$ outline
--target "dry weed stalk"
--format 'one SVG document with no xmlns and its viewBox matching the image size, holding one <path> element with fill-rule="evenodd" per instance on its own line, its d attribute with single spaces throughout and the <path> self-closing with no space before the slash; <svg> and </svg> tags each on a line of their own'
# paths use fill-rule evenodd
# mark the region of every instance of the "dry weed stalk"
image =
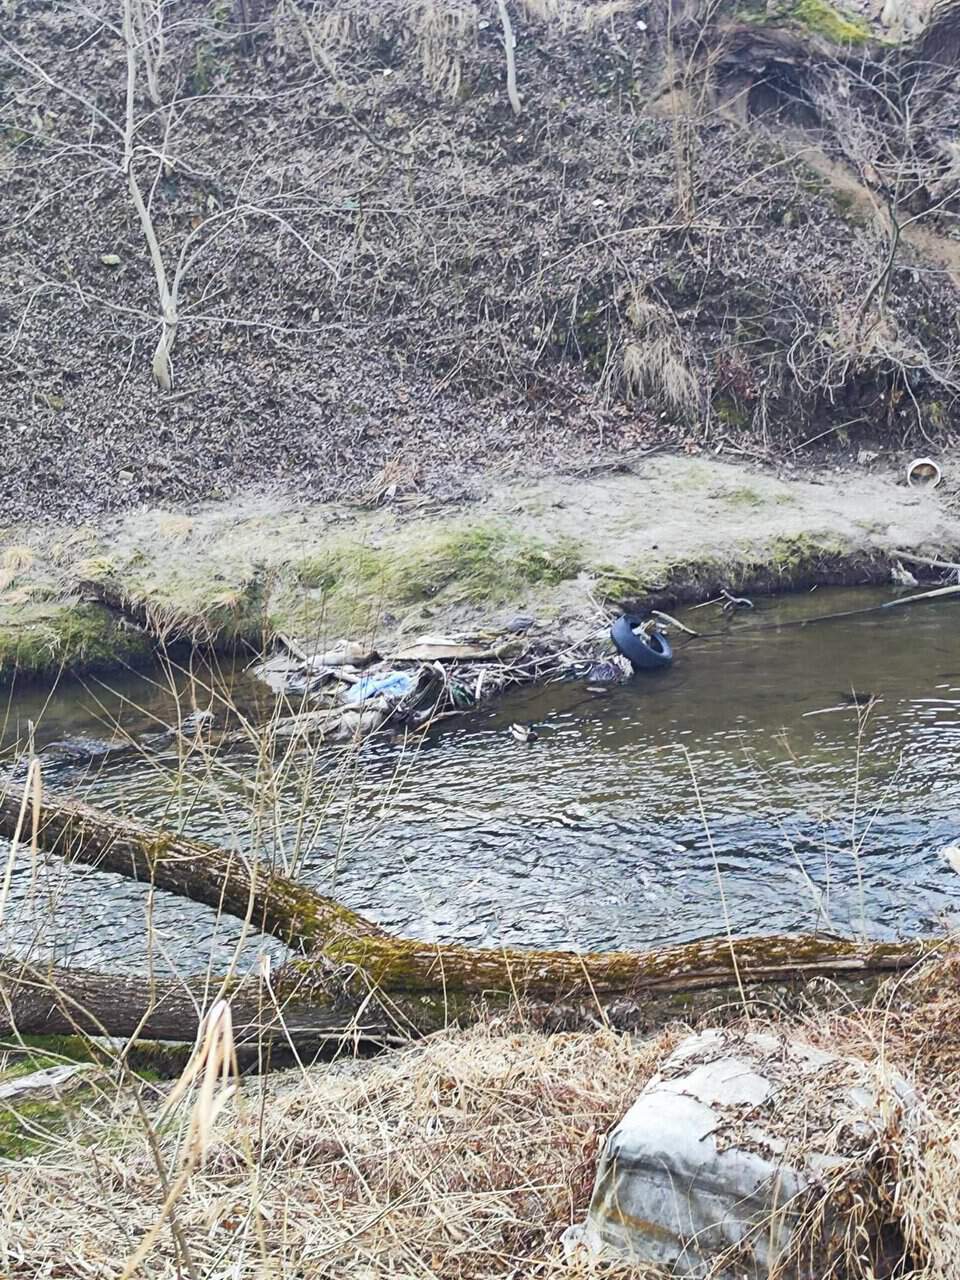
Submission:
<svg viewBox="0 0 960 1280">
<path fill-rule="evenodd" d="M 681 333 L 675 317 L 668 308 L 649 299 L 638 289 L 633 289 L 625 310 L 632 327 L 624 347 L 623 372 L 628 396 L 634 397 L 645 394 L 655 401 L 663 403 L 683 418 L 693 418 L 699 409 L 701 398 L 700 382 L 692 366 L 692 355 Z"/>
<path fill-rule="evenodd" d="M 210 1008 L 203 1023 L 194 1054 L 168 1099 L 158 1123 L 162 1122 L 200 1078 L 191 1110 L 181 1171 L 169 1188 L 153 1223 L 124 1264 L 119 1280 L 130 1280 L 139 1270 L 187 1187 L 193 1173 L 202 1166 L 210 1148 L 216 1122 L 235 1092 L 235 1082 L 239 1077 L 229 1001 L 218 1000 Z"/>
</svg>

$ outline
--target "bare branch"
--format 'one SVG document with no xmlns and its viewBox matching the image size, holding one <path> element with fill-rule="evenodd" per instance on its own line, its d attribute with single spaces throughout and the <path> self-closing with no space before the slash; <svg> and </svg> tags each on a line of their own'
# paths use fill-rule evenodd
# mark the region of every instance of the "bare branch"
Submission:
<svg viewBox="0 0 960 1280">
<path fill-rule="evenodd" d="M 507 92 L 510 103 L 515 115 L 520 116 L 522 112 L 522 107 L 517 88 L 517 82 L 515 48 L 515 38 L 506 0 L 497 0 L 497 7 L 501 23 L 506 62 L 506 76 Z"/>
</svg>

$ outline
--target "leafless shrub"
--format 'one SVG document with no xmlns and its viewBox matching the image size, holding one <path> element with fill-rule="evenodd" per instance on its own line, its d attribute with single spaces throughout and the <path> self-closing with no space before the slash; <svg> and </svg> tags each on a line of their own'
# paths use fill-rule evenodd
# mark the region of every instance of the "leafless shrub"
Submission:
<svg viewBox="0 0 960 1280">
<path fill-rule="evenodd" d="M 520 6 L 528 18 L 537 22 L 557 25 L 562 30 L 579 30 L 592 32 L 611 19 L 636 7 L 636 0 L 583 0 L 520 0 Z"/>
<path fill-rule="evenodd" d="M 921 222 L 960 215 L 960 170 L 951 136 L 956 126 L 958 104 L 951 92 L 952 77 L 934 64 L 908 61 L 879 63 L 864 61 L 857 65 L 837 62 L 812 74 L 810 95 L 821 119 L 827 124 L 846 161 L 882 207 L 888 248 L 861 305 L 861 318 L 865 318 L 874 301 L 883 312 L 897 255 L 909 229 Z"/>
<path fill-rule="evenodd" d="M 423 84 L 438 98 L 456 100 L 461 88 L 464 56 L 475 42 L 479 12 L 475 0 L 409 0 L 401 7 L 381 8 L 361 0 L 341 0 L 337 3 L 305 16 L 293 5 L 288 12 L 285 3 L 277 7 L 275 18 L 275 36 L 290 47 L 294 31 L 305 31 L 312 51 L 334 66 L 351 51 L 373 45 L 381 38 L 413 51 L 420 67 Z"/>
</svg>

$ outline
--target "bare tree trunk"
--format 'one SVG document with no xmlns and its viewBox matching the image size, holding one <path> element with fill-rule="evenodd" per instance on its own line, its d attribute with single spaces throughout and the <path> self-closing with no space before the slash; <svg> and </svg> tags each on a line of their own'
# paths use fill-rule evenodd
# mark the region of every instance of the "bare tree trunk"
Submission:
<svg viewBox="0 0 960 1280">
<path fill-rule="evenodd" d="M 154 271 L 161 311 L 162 328 L 152 363 L 154 377 L 163 390 L 170 391 L 173 385 L 172 351 L 176 338 L 178 319 L 175 299 L 170 290 L 166 268 L 155 227 L 137 179 L 134 161 L 136 127 L 135 116 L 135 100 L 137 77 L 137 53 L 139 42 L 134 11 L 136 0 L 123 0 L 123 30 L 127 59 L 127 75 L 123 165 L 130 195 L 139 219 Z"/>
<path fill-rule="evenodd" d="M 220 848 L 173 834 L 153 832 L 132 821 L 99 812 L 79 802 L 47 797 L 43 799 L 37 826 L 38 846 L 73 861 L 110 871 L 212 907 L 228 915 L 250 921 L 256 928 L 307 951 L 333 944 L 339 932 L 346 927 L 351 938 L 383 935 L 377 926 L 353 912 L 280 875 L 238 851 Z M 14 839 L 24 798 L 23 790 L 9 785 L 0 796 L 0 837 Z M 32 830 L 33 806 L 28 800 L 26 831 Z"/>
<path fill-rule="evenodd" d="M 515 44 L 515 39 L 511 21 L 505 0 L 496 0 L 502 29 L 506 62 L 506 80 L 508 97 L 514 114 L 518 116 L 522 113 L 522 106 L 517 87 Z"/>
<path fill-rule="evenodd" d="M 322 952 L 322 956 L 293 960 L 282 970 L 281 997 L 322 1004 L 332 998 L 331 974 L 337 975 L 341 997 L 359 1003 L 373 999 L 398 1011 L 399 1020 L 416 1032 L 449 1021 L 469 1020 L 485 1002 L 501 1006 L 519 998 L 544 1006 L 592 1006 L 595 1015 L 618 1003 L 635 1012 L 647 997 L 815 976 L 866 975 L 906 968 L 921 958 L 935 943 L 867 943 L 809 936 L 773 936 L 736 940 L 720 938 L 648 951 L 588 954 L 508 948 L 479 949 L 390 937 L 354 911 L 251 863 L 240 854 L 172 836 L 152 833 L 132 822 L 99 814 L 84 805 L 45 798 L 36 826 L 38 843 L 45 849 L 143 881 L 242 918 L 305 951 Z M 0 834 L 10 836 L 15 831 L 24 795 L 10 788 L 0 800 Z"/>
</svg>

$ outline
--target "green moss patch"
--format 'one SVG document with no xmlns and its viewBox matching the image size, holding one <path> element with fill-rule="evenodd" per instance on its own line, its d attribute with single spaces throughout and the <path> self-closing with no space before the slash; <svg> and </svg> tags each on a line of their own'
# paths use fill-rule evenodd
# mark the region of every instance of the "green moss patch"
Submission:
<svg viewBox="0 0 960 1280">
<path fill-rule="evenodd" d="M 720 495 L 726 504 L 732 507 L 757 508 L 763 505 L 765 500 L 763 495 L 748 486 L 742 486 L 726 490 Z"/>
<path fill-rule="evenodd" d="M 368 584 L 384 588 L 387 600 L 402 604 L 430 599 L 444 592 L 451 599 L 478 603 L 500 603 L 528 587 L 538 585 L 553 586 L 578 574 L 583 560 L 576 545 L 566 538 L 553 541 L 516 537 L 498 527 L 480 525 L 437 534 L 414 547 L 362 558 L 358 564 Z"/>
<path fill-rule="evenodd" d="M 56 1101 L 22 1101 L 14 1105 L 0 1103 L 0 1162 L 18 1160 L 30 1155 L 37 1154 L 52 1145 L 63 1130 L 66 1120 L 64 1104 Z"/>
<path fill-rule="evenodd" d="M 737 8 L 736 17 L 758 25 L 793 25 L 822 38 L 831 44 L 841 46 L 860 45 L 874 38 L 870 26 L 861 16 L 846 11 L 822 0 L 782 0 L 771 7 L 761 4 L 742 4 Z"/>
<path fill-rule="evenodd" d="M 102 587 L 110 600 L 116 599 L 134 617 L 140 618 L 153 636 L 168 643 L 182 642 L 228 649 L 243 642 L 258 648 L 263 639 L 271 583 L 270 576 L 259 566 L 223 565 L 201 554 L 172 556 L 148 561 L 141 552 L 121 565 L 110 562 L 87 562 L 83 579 Z"/>
<path fill-rule="evenodd" d="M 540 539 L 514 533 L 507 527 L 486 523 L 441 529 L 433 525 L 408 531 L 383 547 L 337 538 L 291 565 L 296 582 L 278 593 L 272 620 L 279 630 L 287 626 L 365 629 L 383 612 L 405 611 L 440 600 L 445 604 L 496 605 L 520 598 L 532 589 L 552 587 L 577 576 L 585 564 L 580 546 L 571 538 Z"/>
<path fill-rule="evenodd" d="M 837 45 L 861 44 L 871 37 L 870 27 L 862 17 L 845 12 L 821 0 L 789 0 L 774 12 L 780 14 Z"/>
<path fill-rule="evenodd" d="M 25 1095 L 10 1101 L 0 1100 L 0 1160 L 16 1160 L 39 1153 L 51 1146 L 66 1130 L 72 1108 L 70 1100 L 74 1092 L 90 1092 L 81 1084 L 69 1081 L 63 1098 Z M 27 1044 L 23 1052 L 0 1054 L 0 1082 L 13 1080 L 63 1063 L 64 1058 L 54 1050 L 47 1052 L 46 1048 Z M 50 1037 L 50 1046 L 61 1039 Z"/>
<path fill-rule="evenodd" d="M 153 650 L 148 637 L 101 606 L 76 602 L 0 605 L 0 683 L 6 683 L 18 676 L 49 677 L 62 671 L 72 674 L 112 668 L 123 665 L 140 665 L 149 660 Z"/>
</svg>

